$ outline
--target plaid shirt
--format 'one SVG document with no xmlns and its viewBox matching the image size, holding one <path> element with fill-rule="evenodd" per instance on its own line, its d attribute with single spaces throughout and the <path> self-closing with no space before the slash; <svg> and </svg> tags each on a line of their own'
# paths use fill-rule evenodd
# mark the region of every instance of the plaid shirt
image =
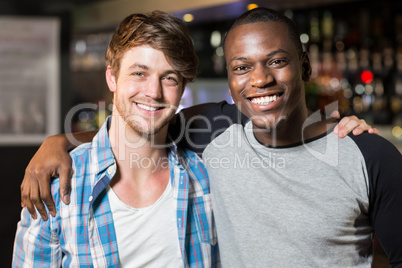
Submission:
<svg viewBox="0 0 402 268">
<path fill-rule="evenodd" d="M 119 267 L 118 248 L 112 214 L 106 190 L 116 170 L 116 164 L 112 151 L 106 127 L 111 120 L 110 116 L 92 141 L 76 148 L 71 154 L 74 172 L 72 182 L 71 202 L 67 206 L 61 201 L 59 193 L 59 179 L 52 180 L 51 189 L 56 206 L 57 212 L 56 218 L 50 216 L 48 221 L 44 221 L 38 216 L 36 220 L 32 219 L 26 208 L 21 211 L 21 219 L 18 224 L 15 241 L 12 267 L 90 267 Z M 191 151 L 178 149 L 174 144 L 170 147 L 169 159 L 170 173 L 173 195 L 177 203 L 177 222 L 178 236 L 184 267 L 216 267 L 219 263 L 218 248 L 210 198 L 209 185 L 206 169 L 198 156 Z"/>
</svg>

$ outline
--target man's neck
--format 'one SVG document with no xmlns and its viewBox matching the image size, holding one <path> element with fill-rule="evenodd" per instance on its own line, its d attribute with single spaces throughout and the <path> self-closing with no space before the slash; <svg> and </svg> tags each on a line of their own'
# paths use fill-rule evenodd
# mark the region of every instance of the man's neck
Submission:
<svg viewBox="0 0 402 268">
<path fill-rule="evenodd" d="M 253 131 L 256 138 L 260 143 L 271 146 L 286 146 L 299 143 L 303 141 L 308 140 L 327 132 L 329 128 L 335 124 L 334 120 L 327 120 L 323 119 L 310 124 L 306 120 L 308 119 L 307 108 L 306 110 L 299 113 L 296 113 L 280 122 L 279 122 L 273 127 L 269 129 L 258 129 L 253 124 Z"/>
<path fill-rule="evenodd" d="M 169 180 L 169 168 L 168 153 L 167 149 L 161 141 L 166 141 L 167 127 L 156 134 L 155 139 L 145 138 L 131 129 L 121 118 L 117 117 L 113 120 L 120 120 L 119 124 L 114 124 L 113 121 L 109 130 L 109 135 L 113 153 L 117 164 L 117 171 L 110 184 L 114 191 L 121 200 L 128 205 L 137 208 L 145 207 L 153 204 L 162 194 L 166 188 Z"/>
</svg>

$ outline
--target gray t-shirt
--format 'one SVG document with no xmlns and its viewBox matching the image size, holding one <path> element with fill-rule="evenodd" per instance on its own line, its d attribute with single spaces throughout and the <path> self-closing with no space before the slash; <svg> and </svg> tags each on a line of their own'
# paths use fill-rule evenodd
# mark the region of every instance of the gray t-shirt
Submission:
<svg viewBox="0 0 402 268">
<path fill-rule="evenodd" d="M 189 136 L 195 151 L 197 143 L 207 145 L 198 148 L 206 164 L 210 179 L 212 199 L 222 264 L 225 267 L 371 267 L 372 251 L 372 238 L 375 231 L 392 264 L 402 266 L 402 157 L 395 147 L 380 136 L 366 133 L 358 136 L 351 135 L 341 140 L 329 130 L 328 133 L 302 143 L 284 147 L 270 147 L 262 145 L 255 139 L 250 122 L 245 124 L 244 117 L 236 117 L 232 106 L 221 103 L 207 109 L 202 120 L 186 127 L 193 129 L 203 128 L 203 131 Z M 233 120 L 222 120 L 222 115 Z M 212 118 L 218 114 L 220 119 Z"/>
</svg>

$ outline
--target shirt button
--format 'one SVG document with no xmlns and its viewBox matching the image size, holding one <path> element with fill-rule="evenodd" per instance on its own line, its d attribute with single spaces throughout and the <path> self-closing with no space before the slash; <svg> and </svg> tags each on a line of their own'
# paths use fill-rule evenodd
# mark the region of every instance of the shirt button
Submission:
<svg viewBox="0 0 402 268">
<path fill-rule="evenodd" d="M 108 169 L 107 171 L 109 175 L 112 175 L 113 172 L 112 169 Z"/>
<path fill-rule="evenodd" d="M 90 203 L 93 199 L 93 196 L 90 196 L 89 199 Z"/>
</svg>

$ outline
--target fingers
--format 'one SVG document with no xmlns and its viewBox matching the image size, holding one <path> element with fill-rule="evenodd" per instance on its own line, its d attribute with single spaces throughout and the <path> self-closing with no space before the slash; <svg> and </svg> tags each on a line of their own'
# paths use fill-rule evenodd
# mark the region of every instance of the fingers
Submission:
<svg viewBox="0 0 402 268">
<path fill-rule="evenodd" d="M 339 124 L 337 124 L 334 129 L 334 131 L 333 129 L 334 133 L 338 135 L 339 137 Z"/>
<path fill-rule="evenodd" d="M 367 131 L 371 134 L 377 134 L 378 135 L 379 134 L 379 130 L 376 128 L 372 128 L 372 127 Z"/>
<path fill-rule="evenodd" d="M 38 205 L 37 208 L 43 219 L 45 220 L 44 217 L 44 213 L 46 213 L 46 210 L 43 210 L 44 209 L 43 202 L 47 207 L 50 215 L 55 216 L 56 216 L 56 210 L 51 193 L 50 186 L 49 175 L 47 174 L 41 173 L 36 175 L 36 180 L 39 184 L 39 189 L 38 193 L 35 193 L 35 197 L 36 199 L 37 195 L 42 202 L 39 203 L 42 205 L 39 209 Z M 32 198 L 33 192 L 31 195 L 31 200 Z"/>
<path fill-rule="evenodd" d="M 21 207 L 25 207 L 26 205 L 26 199 L 27 199 L 29 195 L 29 191 L 30 189 L 28 184 L 29 180 L 29 173 L 28 175 L 26 170 L 24 176 L 24 177 L 22 182 L 20 186 L 21 194 Z"/>
<path fill-rule="evenodd" d="M 374 128 L 371 127 L 365 120 L 357 118 L 356 116 L 347 116 L 349 117 L 344 117 L 334 129 L 334 133 L 336 133 L 340 138 L 344 138 L 345 136 L 351 132 L 355 135 L 359 135 L 363 133 L 364 132 L 368 131 L 369 133 L 378 134 L 378 129 Z"/>
<path fill-rule="evenodd" d="M 31 215 L 31 216 L 33 219 L 37 219 L 37 216 L 36 211 L 34 206 L 30 200 L 29 198 L 28 198 L 25 203 L 25 205 L 28 211 Z"/>
<path fill-rule="evenodd" d="M 60 139 L 55 136 L 51 136 L 46 139 L 32 158 L 26 170 L 24 179 L 21 185 L 21 205 L 26 207 L 34 219 L 36 215 L 35 207 L 43 219 L 48 219 L 46 208 L 47 207 L 50 215 L 55 216 L 56 214 L 56 210 L 52 194 L 51 193 L 50 181 L 52 177 L 60 177 L 61 186 L 60 195 L 64 203 L 69 204 L 70 200 L 70 190 L 71 158 L 66 150 L 65 139 Z M 64 168 L 59 167 L 64 164 Z"/>
<path fill-rule="evenodd" d="M 36 183 L 31 179 L 31 175 L 27 168 L 25 174 L 24 179 L 21 185 L 21 206 L 25 206 L 33 219 L 37 219 L 37 215 L 34 203 L 33 204 L 31 197 L 33 187 L 34 189 L 35 187 L 37 192 L 38 188 Z"/>
<path fill-rule="evenodd" d="M 367 131 L 372 127 L 370 126 L 363 120 L 359 120 L 360 122 L 360 123 L 357 127 L 353 129 L 353 134 L 355 135 L 359 135 L 366 131 Z"/>
<path fill-rule="evenodd" d="M 69 164 L 67 165 L 62 165 L 59 169 L 59 176 L 60 192 L 61 198 L 63 202 L 67 205 L 70 203 L 71 181 L 71 176 L 72 172 L 71 165 Z"/>
<path fill-rule="evenodd" d="M 31 174 L 31 180 L 30 195 L 30 199 L 34 207 L 36 207 L 37 210 L 41 216 L 42 219 L 46 221 L 48 218 L 47 212 L 43 202 L 42 201 L 42 200 L 39 193 L 39 186 L 36 179 L 34 174 L 32 172 Z M 31 215 L 33 215 L 33 213 L 28 209 Z M 33 216 L 31 216 L 35 219 L 37 219 L 33 217 Z"/>
<path fill-rule="evenodd" d="M 339 111 L 336 110 L 332 112 L 330 116 L 333 118 L 337 119 L 340 118 L 340 114 Z"/>
<path fill-rule="evenodd" d="M 30 193 L 31 189 L 30 184 L 30 176 L 28 172 L 26 170 L 25 175 L 23 181 L 20 187 L 21 189 L 21 206 L 23 207 L 27 207 L 28 212 L 30 213 L 32 218 L 35 219 L 37 218 L 36 212 L 35 208 L 30 199 Z"/>
<path fill-rule="evenodd" d="M 370 133 L 371 134 L 379 134 L 379 132 L 377 128 L 374 128 L 369 125 L 366 123 L 364 124 L 362 124 L 354 130 L 353 129 L 353 134 L 355 135 L 359 135 L 364 132 L 366 131 Z"/>
<path fill-rule="evenodd" d="M 334 131 L 337 135 L 338 133 L 339 138 L 343 138 L 354 129 L 358 126 L 359 122 L 358 123 L 359 119 L 355 116 L 349 116 L 341 119 L 341 120 L 336 127 L 337 131 L 336 133 L 334 128 Z"/>
</svg>

